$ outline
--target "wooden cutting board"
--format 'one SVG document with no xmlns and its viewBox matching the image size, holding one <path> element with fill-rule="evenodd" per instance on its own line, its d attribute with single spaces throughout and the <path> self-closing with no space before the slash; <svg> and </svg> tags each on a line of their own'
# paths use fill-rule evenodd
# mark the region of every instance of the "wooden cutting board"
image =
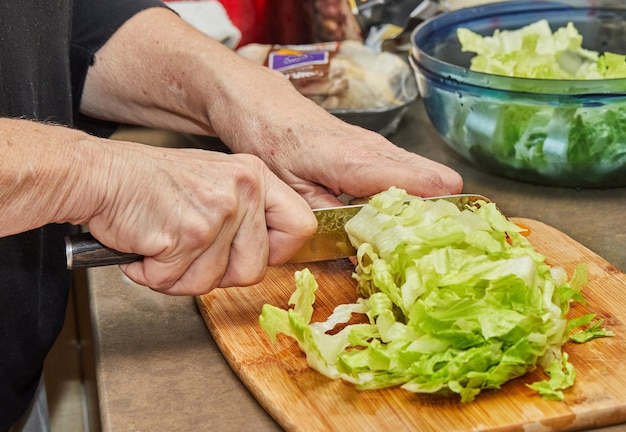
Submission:
<svg viewBox="0 0 626 432">
<path fill-rule="evenodd" d="M 368 391 L 355 390 L 353 385 L 339 380 L 333 381 L 310 369 L 294 341 L 281 335 L 274 346 L 257 322 L 264 302 L 284 308 L 294 288 L 294 272 L 307 266 L 315 276 L 319 285 L 313 320 L 324 320 L 337 304 L 355 301 L 356 296 L 351 273 L 353 268 L 348 260 L 310 264 L 291 264 L 269 269 L 263 282 L 252 287 L 216 290 L 196 299 L 207 326 L 228 362 L 249 390 L 276 421 L 287 431 L 487 431 L 523 431 L 578 430 L 626 422 L 626 276 L 603 259 L 556 229 L 535 220 L 513 218 L 531 228 L 529 241 L 555 265 L 563 266 L 570 275 L 577 263 L 587 263 L 590 284 L 583 291 L 588 305 L 576 304 L 570 312 L 569 318 L 592 312 L 604 319 L 605 327 L 615 333 L 616 337 L 597 339 L 580 345 L 569 342 L 563 347 L 577 371 L 576 386 L 566 391 L 564 402 L 546 401 L 525 386 L 546 377 L 540 369 L 524 377 L 509 382 L 500 390 L 482 392 L 473 403 L 461 404 L 458 397 L 417 395 L 398 388 Z"/>
</svg>

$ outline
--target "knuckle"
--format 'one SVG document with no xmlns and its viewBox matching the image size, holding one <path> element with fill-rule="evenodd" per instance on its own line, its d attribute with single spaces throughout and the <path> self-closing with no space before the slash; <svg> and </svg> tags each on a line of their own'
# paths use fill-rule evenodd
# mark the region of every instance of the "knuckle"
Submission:
<svg viewBox="0 0 626 432">
<path fill-rule="evenodd" d="M 235 184 L 236 192 L 246 199 L 247 202 L 260 202 L 262 195 L 262 186 L 261 179 L 263 172 L 267 169 L 264 163 L 258 157 L 251 155 L 237 155 L 243 162 L 232 172 Z"/>
<path fill-rule="evenodd" d="M 233 286 L 238 286 L 245 287 L 254 285 L 262 281 L 266 273 L 266 266 L 260 266 L 258 267 L 247 267 L 244 269 L 239 267 L 237 268 L 233 267 L 229 269 L 218 286 L 224 287 Z"/>
</svg>

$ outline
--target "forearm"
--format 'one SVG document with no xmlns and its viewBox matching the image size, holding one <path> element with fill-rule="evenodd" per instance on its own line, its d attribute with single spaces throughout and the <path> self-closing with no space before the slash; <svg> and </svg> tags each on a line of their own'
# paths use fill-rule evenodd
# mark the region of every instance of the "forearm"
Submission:
<svg viewBox="0 0 626 432">
<path fill-rule="evenodd" d="M 124 267 L 125 273 L 138 283 L 175 294 L 191 294 L 204 293 L 215 287 L 254 284 L 262 278 L 266 266 L 284 262 L 315 229 L 316 221 L 305 201 L 267 169 L 258 158 L 248 155 L 231 155 L 194 149 L 171 149 L 97 138 L 73 129 L 22 120 L 0 118 L 0 238 L 53 223 L 87 224 L 94 237 L 111 248 L 144 256 L 144 260 Z"/>
<path fill-rule="evenodd" d="M 231 54 L 229 49 L 203 35 L 168 9 L 154 8 L 140 12 L 123 25 L 97 53 L 95 62 L 89 69 L 81 102 L 81 111 L 91 117 L 131 124 L 136 124 L 191 133 L 214 134 L 209 117 L 208 107 L 213 103 L 205 98 L 216 94 L 209 87 L 219 87 L 221 78 L 219 69 L 228 68 L 224 63 L 223 53 Z"/>
<path fill-rule="evenodd" d="M 0 236 L 6 236 L 42 226 L 49 223 L 81 223 L 97 210 L 101 195 L 97 186 L 106 184 L 106 173 L 101 168 L 106 165 L 106 156 L 94 145 L 93 138 L 84 133 L 60 126 L 55 126 L 24 120 L 0 118 Z M 89 173 L 97 182 L 92 182 L 89 194 L 83 188 L 87 181 L 79 176 Z M 96 159 L 102 163 L 98 166 L 92 163 Z"/>
<path fill-rule="evenodd" d="M 254 154 L 262 159 L 270 169 L 315 207 L 338 204 L 335 196 L 343 193 L 360 197 L 372 195 L 391 186 L 403 187 L 413 195 L 430 196 L 459 192 L 463 185 L 458 174 L 446 167 L 400 149 L 380 135 L 343 122 L 300 94 L 283 74 L 253 63 L 197 31 L 170 11 L 155 8 L 142 11 L 126 22 L 98 52 L 87 76 L 82 108 L 89 115 L 104 119 L 198 134 L 216 134 L 233 152 Z"/>
<path fill-rule="evenodd" d="M 217 135 L 235 151 L 260 153 L 263 148 L 260 142 L 253 142 L 255 128 L 262 125 L 277 124 L 296 133 L 299 126 L 323 125 L 324 129 L 341 128 L 338 120 L 298 93 L 292 85 L 282 74 L 251 62 L 187 24 L 171 11 L 159 8 L 144 10 L 125 23 L 99 51 L 88 73 L 81 106 L 83 112 L 96 118 L 191 133 Z M 282 131 L 258 130 L 259 134 L 271 139 L 273 147 L 293 137 L 274 136 Z"/>
</svg>

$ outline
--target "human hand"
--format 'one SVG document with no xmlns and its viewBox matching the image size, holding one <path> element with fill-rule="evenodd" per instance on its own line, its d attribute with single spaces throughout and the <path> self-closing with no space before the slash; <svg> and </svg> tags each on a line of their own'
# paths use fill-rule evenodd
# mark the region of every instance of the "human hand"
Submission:
<svg viewBox="0 0 626 432">
<path fill-rule="evenodd" d="M 225 130 L 220 136 L 232 150 L 255 154 L 262 158 L 275 173 L 305 198 L 313 208 L 323 207 L 341 204 L 336 197 L 343 193 L 355 197 L 367 197 L 394 186 L 403 188 L 413 195 L 425 197 L 458 193 L 462 192 L 463 184 L 461 176 L 449 167 L 398 147 L 381 135 L 368 130 L 345 123 L 323 110 L 307 99 L 292 103 L 290 110 L 280 110 L 281 105 L 269 104 L 262 107 L 264 101 L 246 102 L 248 107 L 255 107 L 254 112 L 242 115 L 245 106 L 236 107 L 241 114 L 226 120 L 238 119 L 242 124 Z M 279 100 L 284 101 L 289 92 L 285 89 L 282 93 L 277 89 L 273 94 L 282 94 Z M 253 123 L 271 125 L 263 128 L 252 128 Z M 245 134 L 250 131 L 254 132 L 253 137 Z M 214 120 L 214 124 L 219 128 L 219 121 Z M 228 132 L 237 129 L 236 135 Z"/>
<path fill-rule="evenodd" d="M 267 266 L 285 262 L 316 229 L 316 220 L 305 200 L 273 174 L 258 157 L 250 155 L 231 155 L 194 149 L 170 149 L 98 138 L 70 128 L 25 120 L 0 118 L 0 129 L 4 134 L 0 144 L 0 186 L 0 237 L 31 230 L 52 223 L 87 224 L 95 238 L 107 246 L 120 251 L 146 256 L 145 260 L 122 266 L 123 271 L 135 282 L 169 294 L 197 295 L 217 287 L 250 285 L 262 279 Z"/>
<path fill-rule="evenodd" d="M 265 161 L 272 170 L 316 208 L 341 204 L 337 196 L 345 194 L 355 197 L 367 197 L 394 186 L 403 188 L 413 195 L 425 197 L 458 193 L 462 191 L 463 184 L 461 176 L 449 167 L 405 150 L 395 145 L 380 134 L 343 122 L 297 92 L 282 74 L 251 63 L 247 68 L 237 69 L 246 72 L 247 79 L 237 80 L 237 73 L 230 74 L 228 80 L 237 84 L 227 87 L 226 102 L 211 110 L 211 124 L 222 140 L 235 152 L 255 154 Z"/>
<path fill-rule="evenodd" d="M 91 233 L 105 245 L 124 252 L 132 252 L 146 256 L 142 261 L 120 266 L 124 273 L 135 282 L 161 292 L 177 295 L 196 295 L 205 293 L 215 287 L 244 286 L 260 282 L 267 266 L 284 263 L 315 230 L 316 221 L 306 202 L 271 172 L 259 158 L 248 155 L 230 155 L 191 149 L 164 149 L 111 141 L 106 144 L 110 154 L 106 192 L 99 210 L 88 222 Z"/>
<path fill-rule="evenodd" d="M 461 192 L 462 180 L 458 173 L 445 166 L 400 148 L 378 134 L 343 122 L 300 94 L 283 74 L 252 62 L 199 33 L 168 11 L 155 8 L 139 14 L 122 27 L 97 54 L 98 59 L 91 68 L 86 81 L 81 108 L 84 113 L 98 118 L 152 126 L 196 134 L 217 135 L 234 153 L 246 153 L 258 156 L 281 178 L 305 198 L 313 208 L 339 204 L 338 195 L 342 193 L 356 197 L 367 197 L 393 186 L 404 188 L 411 194 L 424 197 Z M 159 22 L 159 31 L 154 31 L 155 22 Z"/>
</svg>

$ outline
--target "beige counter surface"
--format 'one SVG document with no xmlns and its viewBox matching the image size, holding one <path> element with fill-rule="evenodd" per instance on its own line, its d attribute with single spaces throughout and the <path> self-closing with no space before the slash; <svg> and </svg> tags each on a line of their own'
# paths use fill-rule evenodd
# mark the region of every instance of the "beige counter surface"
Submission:
<svg viewBox="0 0 626 432">
<path fill-rule="evenodd" d="M 133 284 L 124 277 L 117 267 L 89 269 L 90 299 L 96 354 L 96 370 L 103 431 L 272 431 L 280 429 L 251 396 L 228 366 L 211 337 L 192 299 L 161 295 Z M 425 116 L 422 106 L 418 101 L 405 118 L 397 133 L 390 138 L 396 144 L 457 169 L 465 178 L 465 192 L 480 193 L 495 201 L 505 214 L 540 220 L 559 229 L 598 254 L 622 270 L 626 270 L 624 215 L 626 208 L 626 188 L 599 190 L 577 190 L 531 185 L 499 178 L 482 172 L 449 150 L 437 135 Z M 140 130 L 121 131 L 117 136 L 129 139 L 145 140 L 145 133 Z M 146 136 L 156 144 L 164 140 L 163 134 L 151 132 Z M 183 140 L 172 145 L 185 145 Z"/>
</svg>

